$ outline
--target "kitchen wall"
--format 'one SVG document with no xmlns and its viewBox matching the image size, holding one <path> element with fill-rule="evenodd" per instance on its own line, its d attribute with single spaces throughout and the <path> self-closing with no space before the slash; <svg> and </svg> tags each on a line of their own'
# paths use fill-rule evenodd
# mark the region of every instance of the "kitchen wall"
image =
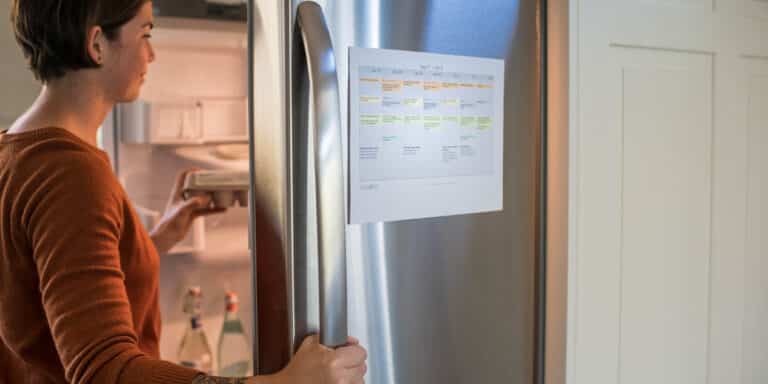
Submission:
<svg viewBox="0 0 768 384">
<path fill-rule="evenodd" d="M 0 7 L 0 58 L 0 104 L 0 130 L 6 129 L 34 100 L 39 92 L 40 86 L 28 68 L 20 49 L 16 43 L 10 23 L 10 1 Z"/>
</svg>

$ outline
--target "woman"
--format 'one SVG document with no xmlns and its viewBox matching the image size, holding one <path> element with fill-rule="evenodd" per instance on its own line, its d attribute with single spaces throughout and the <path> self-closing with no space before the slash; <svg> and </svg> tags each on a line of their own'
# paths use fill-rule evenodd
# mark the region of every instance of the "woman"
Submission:
<svg viewBox="0 0 768 384">
<path fill-rule="evenodd" d="M 98 127 L 115 104 L 136 99 L 149 63 L 155 59 L 149 39 L 153 18 L 150 0 L 12 0 L 12 21 L 16 37 L 36 77 L 44 84 L 38 99 L 0 138 L 0 367 L 1 383 L 360 383 L 365 372 L 365 351 L 352 338 L 348 346 L 332 350 L 319 345 L 316 336 L 306 339 L 287 368 L 273 375 L 230 379 L 213 377 L 158 359 L 159 318 L 158 301 L 159 255 L 182 238 L 195 217 L 216 212 L 208 208 L 210 199 L 201 197 L 184 201 L 179 194 L 181 176 L 160 225 L 149 234 L 143 229 L 125 193 L 113 175 L 106 155 L 95 147 Z"/>
</svg>

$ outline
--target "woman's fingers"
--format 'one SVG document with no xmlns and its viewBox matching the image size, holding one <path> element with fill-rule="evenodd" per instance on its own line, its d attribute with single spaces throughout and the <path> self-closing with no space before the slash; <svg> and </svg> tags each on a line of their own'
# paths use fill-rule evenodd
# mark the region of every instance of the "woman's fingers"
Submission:
<svg viewBox="0 0 768 384">
<path fill-rule="evenodd" d="M 213 207 L 215 208 L 206 208 L 200 209 L 193 211 L 192 216 L 193 214 L 193 218 L 208 216 L 216 214 L 219 214 L 227 211 L 227 209 L 225 208 Z"/>
<path fill-rule="evenodd" d="M 205 195 L 200 195 L 192 197 L 185 201 L 182 205 L 182 209 L 186 210 L 192 213 L 203 210 L 207 210 L 212 200 L 211 196 Z"/>
<path fill-rule="evenodd" d="M 299 348 L 299 350 L 309 348 L 314 345 L 319 344 L 319 335 L 315 334 L 305 337 L 301 344 Z"/>
<path fill-rule="evenodd" d="M 347 379 L 347 382 L 352 383 L 364 383 L 364 377 L 367 371 L 367 365 L 364 361 L 352 367 L 347 367 L 344 375 Z"/>
<path fill-rule="evenodd" d="M 173 202 L 183 200 L 183 190 L 185 181 L 188 174 L 192 172 L 200 170 L 200 168 L 194 167 L 193 168 L 189 168 L 182 171 L 178 173 L 173 188 L 171 198 Z"/>
<path fill-rule="evenodd" d="M 351 368 L 354 377 L 359 377 L 361 378 L 366 374 L 367 370 L 367 365 L 364 361 L 363 363 L 359 365 L 352 368 Z"/>
<path fill-rule="evenodd" d="M 337 357 L 341 366 L 348 368 L 353 368 L 365 363 L 367 356 L 367 351 L 358 345 L 350 345 L 336 349 Z"/>
</svg>

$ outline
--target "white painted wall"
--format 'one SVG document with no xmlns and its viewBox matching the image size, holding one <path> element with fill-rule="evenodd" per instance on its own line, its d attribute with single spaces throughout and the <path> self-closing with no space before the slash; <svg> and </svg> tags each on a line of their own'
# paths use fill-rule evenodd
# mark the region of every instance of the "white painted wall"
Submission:
<svg viewBox="0 0 768 384">
<path fill-rule="evenodd" d="M 0 7 L 0 130 L 6 129 L 34 100 L 39 92 L 40 86 L 35 79 L 24 59 L 21 50 L 16 43 L 10 21 L 10 7 L 9 2 Z"/>
<path fill-rule="evenodd" d="M 768 48 L 768 2 L 761 0 L 570 0 L 570 142 L 568 320 L 567 379 L 568 384 L 635 383 L 673 384 L 732 383 L 755 384 L 768 382 L 768 284 L 768 259 L 761 243 L 767 232 L 762 224 L 768 217 L 763 198 L 768 172 Z"/>
</svg>

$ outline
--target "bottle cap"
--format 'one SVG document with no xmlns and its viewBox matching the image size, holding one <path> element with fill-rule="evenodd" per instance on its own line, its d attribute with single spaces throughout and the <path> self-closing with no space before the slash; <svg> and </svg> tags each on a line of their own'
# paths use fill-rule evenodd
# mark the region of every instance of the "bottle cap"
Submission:
<svg viewBox="0 0 768 384">
<path fill-rule="evenodd" d="M 190 286 L 189 288 L 188 286 L 187 294 L 194 296 L 200 296 L 202 295 L 201 288 L 198 286 Z"/>
<path fill-rule="evenodd" d="M 239 301 L 238 297 L 236 293 L 232 291 L 228 291 L 225 293 L 225 297 L 226 311 L 231 312 L 233 312 L 237 310 Z"/>
<path fill-rule="evenodd" d="M 189 314 L 199 314 L 201 311 L 201 302 L 202 294 L 201 290 L 199 286 L 190 286 L 184 299 L 183 304 L 182 311 Z"/>
</svg>

